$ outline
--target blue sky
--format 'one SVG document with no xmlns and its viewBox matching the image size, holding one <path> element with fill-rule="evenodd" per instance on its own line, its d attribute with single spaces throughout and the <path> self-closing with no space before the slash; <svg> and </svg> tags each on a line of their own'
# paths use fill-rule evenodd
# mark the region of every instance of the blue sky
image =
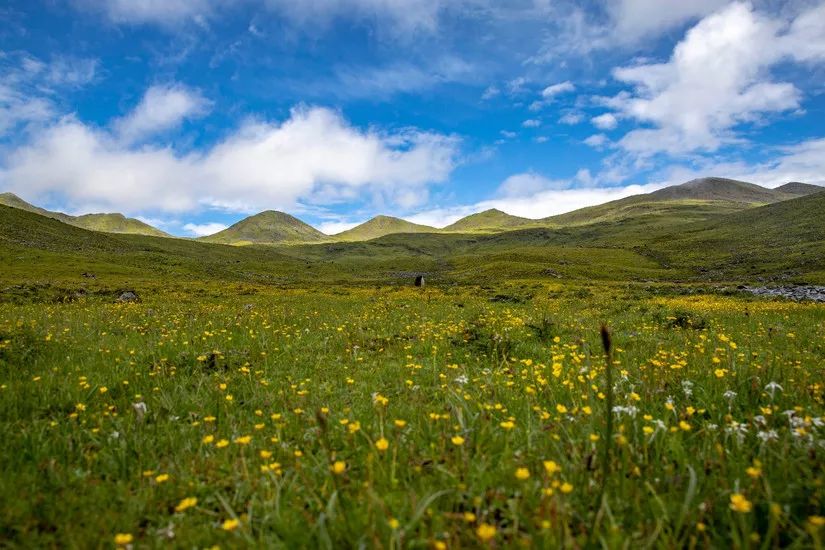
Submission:
<svg viewBox="0 0 825 550">
<path fill-rule="evenodd" d="M 43 206 L 70 212 L 117 211 L 136 216 L 180 236 L 207 234 L 265 208 L 288 211 L 331 234 L 380 213 L 441 226 L 469 213 L 495 207 L 516 215 L 538 218 L 706 175 L 733 177 L 773 187 L 792 180 L 825 183 L 825 1 L 623 0 L 575 2 L 560 0 L 12 0 L 0 8 L 0 188 Z"/>
</svg>

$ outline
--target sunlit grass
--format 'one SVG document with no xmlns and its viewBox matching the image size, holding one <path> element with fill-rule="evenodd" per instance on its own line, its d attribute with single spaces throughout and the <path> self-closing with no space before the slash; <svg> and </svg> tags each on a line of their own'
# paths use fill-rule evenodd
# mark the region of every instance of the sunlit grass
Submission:
<svg viewBox="0 0 825 550">
<path fill-rule="evenodd" d="M 5 304 L 0 312 L 0 466 L 5 473 L 0 480 L 0 537 L 19 546 L 158 546 L 409 547 L 445 548 L 509 544 L 530 547 L 629 545 L 744 547 L 816 546 L 823 535 L 822 425 L 825 354 L 825 309 L 819 306 L 712 296 L 656 297 L 639 290 L 605 286 L 587 289 L 558 286 L 508 294 L 477 289 L 375 290 L 337 288 L 275 291 L 257 287 L 244 294 L 216 285 L 206 291 L 145 293 L 140 304 L 112 304 L 108 298 L 91 296 L 70 304 Z M 604 321 L 611 329 L 615 403 L 612 432 L 607 429 L 606 358 L 598 327 Z"/>
</svg>

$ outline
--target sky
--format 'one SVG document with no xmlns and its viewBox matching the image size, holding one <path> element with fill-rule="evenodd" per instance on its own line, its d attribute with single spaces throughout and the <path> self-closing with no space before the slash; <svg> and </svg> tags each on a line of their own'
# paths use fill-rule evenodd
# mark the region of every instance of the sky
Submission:
<svg viewBox="0 0 825 550">
<path fill-rule="evenodd" d="M 0 191 L 10 191 L 39 206 L 70 213 L 123 212 L 181 237 L 211 234 L 251 214 L 270 209 L 286 211 L 332 235 L 382 213 L 441 227 L 466 215 L 493 207 L 523 217 L 540 218 L 705 176 L 731 177 L 773 187 L 793 180 L 825 185 L 825 0 L 690 0 L 85 0 L 6 0 L 0 7 Z"/>
</svg>

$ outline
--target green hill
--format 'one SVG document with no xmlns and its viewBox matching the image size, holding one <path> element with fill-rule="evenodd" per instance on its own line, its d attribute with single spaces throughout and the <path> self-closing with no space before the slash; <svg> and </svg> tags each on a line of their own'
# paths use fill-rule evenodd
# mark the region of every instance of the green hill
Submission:
<svg viewBox="0 0 825 550">
<path fill-rule="evenodd" d="M 134 218 L 128 218 L 121 214 L 117 213 L 104 214 L 97 213 L 83 215 L 76 217 L 69 223 L 88 230 L 113 233 L 136 234 L 160 237 L 170 237 L 170 235 Z"/>
<path fill-rule="evenodd" d="M 311 226 L 288 214 L 277 211 L 265 211 L 258 214 L 245 218 L 226 229 L 210 236 L 202 237 L 198 240 L 205 242 L 237 245 L 317 242 L 326 239 L 325 235 Z"/>
<path fill-rule="evenodd" d="M 338 234 L 331 236 L 330 240 L 341 242 L 342 241 L 365 241 L 392 234 L 409 233 L 436 233 L 438 230 L 432 227 L 413 223 L 408 221 L 393 217 L 380 215 L 353 228 Z"/>
<path fill-rule="evenodd" d="M 485 211 L 469 215 L 442 229 L 445 232 L 463 232 L 467 233 L 480 232 L 491 232 L 502 231 L 536 224 L 535 220 L 510 215 L 497 209 L 490 209 Z"/>
<path fill-rule="evenodd" d="M 709 177 L 691 180 L 680 185 L 671 186 L 658 190 L 647 195 L 648 199 L 657 201 L 668 200 L 688 200 L 719 201 L 748 204 L 765 204 L 778 201 L 783 198 L 775 191 L 751 183 L 723 178 Z"/>
<path fill-rule="evenodd" d="M 540 220 L 543 224 L 555 227 L 559 227 L 624 220 L 629 218 L 668 219 L 666 223 L 671 224 L 686 223 L 707 220 L 741 210 L 794 198 L 800 195 L 771 189 L 745 182 L 722 178 L 711 177 L 692 180 L 683 184 L 668 187 L 646 194 L 636 195 Z"/>
<path fill-rule="evenodd" d="M 58 212 L 49 211 L 30 204 L 11 193 L 1 193 L 0 198 L 0 204 L 34 213 L 58 220 L 64 223 L 89 230 L 112 233 L 135 234 L 162 237 L 170 237 L 170 235 L 134 218 L 128 218 L 118 213 L 101 213 L 73 216 Z"/>
<path fill-rule="evenodd" d="M 817 185 L 813 185 L 800 182 L 790 182 L 774 189 L 774 191 L 786 194 L 787 195 L 800 196 L 804 196 L 825 191 L 825 188 Z"/>
</svg>

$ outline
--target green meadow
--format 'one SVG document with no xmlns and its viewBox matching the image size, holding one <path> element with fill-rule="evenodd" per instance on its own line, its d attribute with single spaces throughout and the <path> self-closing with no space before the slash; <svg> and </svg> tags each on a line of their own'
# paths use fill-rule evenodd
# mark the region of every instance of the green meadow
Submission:
<svg viewBox="0 0 825 550">
<path fill-rule="evenodd" d="M 331 288 L 275 289 L 247 284 L 203 284 L 176 290 L 142 289 L 139 303 L 114 303 L 108 295 L 90 293 L 67 303 L 39 302 L 37 296 L 4 305 L 0 314 L 0 435 L 3 439 L 0 532 L 7 545 L 26 547 L 214 547 L 307 547 L 451 548 L 508 545 L 528 547 L 815 547 L 821 543 L 823 500 L 822 471 L 825 311 L 821 306 L 681 292 L 678 287 L 652 288 L 629 284 L 514 284 L 499 288 Z M 598 331 L 603 321 L 609 328 L 613 346 L 609 363 Z M 613 400 L 612 427 L 607 426 L 609 400 Z M 609 396 L 608 367 L 615 391 Z"/>
</svg>

